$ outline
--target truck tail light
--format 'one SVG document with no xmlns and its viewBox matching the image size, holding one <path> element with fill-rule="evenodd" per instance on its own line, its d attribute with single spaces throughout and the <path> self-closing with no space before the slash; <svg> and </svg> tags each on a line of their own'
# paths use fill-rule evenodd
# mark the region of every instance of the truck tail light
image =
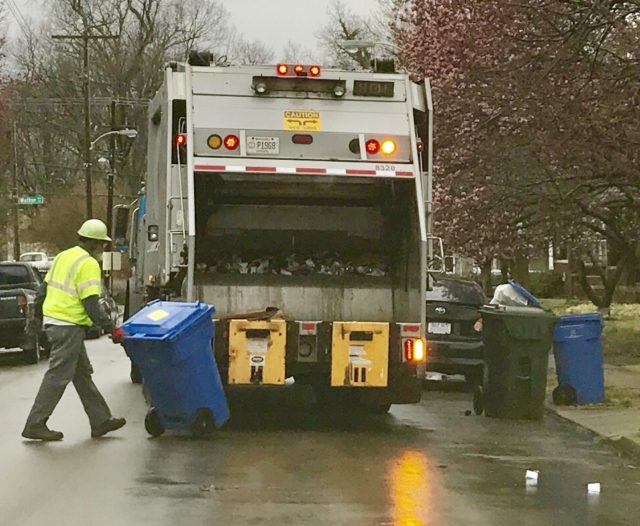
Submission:
<svg viewBox="0 0 640 526">
<path fill-rule="evenodd" d="M 321 70 L 319 66 L 317 65 L 312 65 L 309 69 L 309 76 L 314 77 L 318 77 L 320 74 Z"/>
<path fill-rule="evenodd" d="M 284 64 L 278 64 L 276 68 L 277 74 L 281 76 L 286 76 L 289 70 L 289 69 L 288 65 Z"/>
<path fill-rule="evenodd" d="M 21 294 L 17 296 L 17 300 L 18 310 L 21 315 L 25 315 L 27 310 L 27 298 L 23 295 Z"/>
<path fill-rule="evenodd" d="M 176 135 L 175 140 L 177 146 L 182 146 L 186 145 L 187 138 L 185 134 L 184 134 L 181 133 Z"/>
<path fill-rule="evenodd" d="M 296 75 L 303 75 L 305 72 L 304 66 L 299 64 L 294 66 L 294 71 Z"/>
<path fill-rule="evenodd" d="M 314 143 L 313 142 L 313 136 L 308 134 L 296 134 L 292 136 L 292 142 L 295 144 L 302 144 L 306 145 Z"/>
<path fill-rule="evenodd" d="M 416 363 L 423 362 L 426 360 L 427 350 L 425 341 L 421 338 L 407 338 L 403 340 L 404 356 L 405 362 Z"/>
<path fill-rule="evenodd" d="M 224 146 L 229 150 L 234 150 L 238 148 L 239 144 L 239 138 L 235 135 L 231 134 L 231 135 L 226 136 L 224 140 Z"/>
<path fill-rule="evenodd" d="M 380 144 L 377 140 L 373 139 L 369 139 L 371 140 L 366 141 L 365 146 L 367 153 L 372 154 L 376 154 L 379 152 L 380 148 Z"/>
</svg>

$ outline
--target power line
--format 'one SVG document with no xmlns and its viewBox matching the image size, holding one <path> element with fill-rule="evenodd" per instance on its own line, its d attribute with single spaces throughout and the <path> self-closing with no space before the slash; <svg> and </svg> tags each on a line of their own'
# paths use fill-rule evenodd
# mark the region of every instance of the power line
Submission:
<svg viewBox="0 0 640 526">
<path fill-rule="evenodd" d="M 91 104 L 90 86 L 89 63 L 89 42 L 92 40 L 111 40 L 118 39 L 120 35 L 94 35 L 89 33 L 88 21 L 86 15 L 83 10 L 83 33 L 74 35 L 52 35 L 52 38 L 58 40 L 82 40 L 83 60 L 83 88 L 84 110 L 84 155 L 86 198 L 86 212 L 87 220 L 93 216 L 92 206 L 91 155 L 91 120 L 90 116 Z"/>
<path fill-rule="evenodd" d="M 24 34 L 29 32 L 28 24 L 14 0 L 7 0 L 6 3 L 15 20 Z"/>
</svg>

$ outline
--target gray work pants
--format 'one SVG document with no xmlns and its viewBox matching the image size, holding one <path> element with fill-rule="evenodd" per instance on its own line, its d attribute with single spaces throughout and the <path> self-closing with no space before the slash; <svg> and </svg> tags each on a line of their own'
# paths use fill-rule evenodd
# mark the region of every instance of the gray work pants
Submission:
<svg viewBox="0 0 640 526">
<path fill-rule="evenodd" d="M 26 427 L 36 426 L 45 423 L 52 413 L 62 396 L 68 383 L 72 381 L 89 419 L 92 429 L 112 417 L 107 404 L 92 380 L 91 376 L 93 370 L 84 346 L 85 328 L 78 326 L 47 326 L 46 334 L 51 345 L 51 352 L 49 368 L 45 374 L 39 390 L 27 420 Z"/>
</svg>

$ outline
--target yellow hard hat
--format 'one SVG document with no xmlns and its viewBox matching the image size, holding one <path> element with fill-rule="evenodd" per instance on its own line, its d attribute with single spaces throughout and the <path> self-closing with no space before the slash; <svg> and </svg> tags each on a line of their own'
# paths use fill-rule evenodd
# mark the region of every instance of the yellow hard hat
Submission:
<svg viewBox="0 0 640 526">
<path fill-rule="evenodd" d="M 89 219 L 82 224 L 81 228 L 77 232 L 81 237 L 103 241 L 110 242 L 111 238 L 107 234 L 107 228 L 104 222 L 98 219 Z"/>
</svg>

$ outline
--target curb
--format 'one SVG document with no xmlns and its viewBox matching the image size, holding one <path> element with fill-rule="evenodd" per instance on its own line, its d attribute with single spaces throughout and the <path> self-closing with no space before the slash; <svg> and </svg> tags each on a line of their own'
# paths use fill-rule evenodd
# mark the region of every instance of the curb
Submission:
<svg viewBox="0 0 640 526">
<path fill-rule="evenodd" d="M 625 436 L 618 438 L 610 438 L 606 440 L 614 447 L 620 451 L 632 457 L 636 458 L 640 458 L 640 444 L 633 440 Z"/>
<path fill-rule="evenodd" d="M 570 422 L 576 426 L 587 431 L 600 438 L 619 452 L 635 458 L 640 458 L 640 444 L 626 436 L 618 437 L 614 438 L 605 436 L 590 428 L 581 424 L 570 418 L 561 414 L 549 403 L 545 403 L 545 407 L 546 411 L 556 416 L 565 421 Z"/>
</svg>

